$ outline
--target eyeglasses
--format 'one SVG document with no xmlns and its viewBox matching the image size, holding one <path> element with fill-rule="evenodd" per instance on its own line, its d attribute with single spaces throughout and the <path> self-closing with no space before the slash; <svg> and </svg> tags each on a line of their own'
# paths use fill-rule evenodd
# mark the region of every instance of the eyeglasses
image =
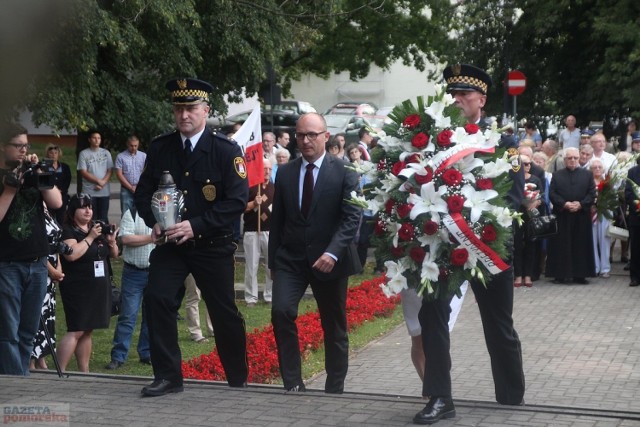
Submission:
<svg viewBox="0 0 640 427">
<path fill-rule="evenodd" d="M 305 137 L 311 142 L 314 142 L 318 137 L 320 135 L 325 133 L 327 131 L 323 131 L 319 133 L 315 132 L 309 132 L 305 133 L 297 132 L 295 134 L 295 138 L 300 141 L 304 141 Z"/>
<path fill-rule="evenodd" d="M 570 160 L 576 160 L 580 158 L 576 156 L 568 156 L 564 158 Z"/>
<path fill-rule="evenodd" d="M 19 150 L 26 150 L 30 148 L 32 146 L 29 144 L 25 144 L 11 143 L 6 144 L 14 147 Z"/>
</svg>

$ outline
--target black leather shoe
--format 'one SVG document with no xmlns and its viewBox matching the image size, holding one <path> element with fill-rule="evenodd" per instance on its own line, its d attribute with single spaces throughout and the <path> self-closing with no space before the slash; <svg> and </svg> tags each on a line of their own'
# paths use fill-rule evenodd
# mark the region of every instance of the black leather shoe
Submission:
<svg viewBox="0 0 640 427">
<path fill-rule="evenodd" d="M 557 278 L 552 282 L 555 284 L 566 284 L 568 283 L 566 279 L 561 278 Z"/>
<path fill-rule="evenodd" d="M 413 419 L 413 423 L 423 425 L 432 424 L 442 419 L 454 418 L 456 414 L 454 405 L 451 398 L 439 397 L 431 397 L 424 409 L 416 414 Z"/>
<path fill-rule="evenodd" d="M 113 360 L 111 360 L 110 363 L 105 366 L 105 369 L 110 370 L 114 370 L 119 368 L 124 365 L 124 362 L 117 361 Z"/>
<path fill-rule="evenodd" d="M 182 384 L 176 384 L 164 379 L 154 380 L 154 382 L 148 386 L 144 387 L 141 392 L 144 396 L 161 396 L 166 394 L 173 393 L 183 392 L 184 388 Z"/>
<path fill-rule="evenodd" d="M 574 278 L 574 283 L 578 284 L 585 285 L 589 284 L 588 280 L 587 280 L 584 278 Z"/>
<path fill-rule="evenodd" d="M 630 287 L 636 287 L 640 285 L 640 282 L 634 279 L 632 279 L 629 284 Z"/>
<path fill-rule="evenodd" d="M 140 363 L 148 365 L 151 365 L 151 359 L 149 358 L 140 358 Z"/>
</svg>

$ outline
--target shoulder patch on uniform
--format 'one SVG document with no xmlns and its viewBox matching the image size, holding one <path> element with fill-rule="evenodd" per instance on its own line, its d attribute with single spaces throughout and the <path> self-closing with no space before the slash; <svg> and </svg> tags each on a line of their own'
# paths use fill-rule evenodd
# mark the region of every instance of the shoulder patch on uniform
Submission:
<svg viewBox="0 0 640 427">
<path fill-rule="evenodd" d="M 215 130 L 211 130 L 211 135 L 215 138 L 222 140 L 232 145 L 236 145 L 237 144 L 235 140 L 229 138 L 223 133 L 219 131 Z"/>
<path fill-rule="evenodd" d="M 243 157 L 235 157 L 234 160 L 234 165 L 236 173 L 243 179 L 246 179 L 247 175 L 247 172 L 245 163 Z"/>
</svg>

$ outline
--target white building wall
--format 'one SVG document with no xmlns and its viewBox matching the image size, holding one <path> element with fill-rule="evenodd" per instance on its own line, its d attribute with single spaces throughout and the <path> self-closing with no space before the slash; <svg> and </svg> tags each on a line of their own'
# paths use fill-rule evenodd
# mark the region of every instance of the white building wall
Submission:
<svg viewBox="0 0 640 427">
<path fill-rule="evenodd" d="M 380 107 L 393 106 L 407 99 L 413 99 L 420 95 L 429 95 L 434 94 L 434 84 L 439 82 L 427 82 L 427 71 L 421 72 L 414 68 L 405 66 L 400 62 L 395 62 L 388 71 L 373 65 L 368 76 L 361 80 L 354 82 L 349 79 L 349 73 L 333 74 L 326 80 L 310 74 L 305 76 L 298 82 L 294 81 L 292 85 L 293 99 L 308 101 L 313 104 L 319 112 L 323 112 L 337 102 L 350 101 L 372 102 Z"/>
</svg>

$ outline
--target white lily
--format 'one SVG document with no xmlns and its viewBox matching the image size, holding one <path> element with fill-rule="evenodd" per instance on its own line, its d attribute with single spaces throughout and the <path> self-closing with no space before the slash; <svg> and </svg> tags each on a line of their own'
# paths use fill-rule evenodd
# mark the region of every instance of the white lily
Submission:
<svg viewBox="0 0 640 427">
<path fill-rule="evenodd" d="M 447 105 L 443 102 L 435 101 L 425 109 L 425 113 L 434 119 L 435 127 L 440 128 L 447 128 L 451 125 L 451 121 L 450 117 L 444 116 L 444 110 Z"/>
<path fill-rule="evenodd" d="M 500 194 L 496 191 L 491 189 L 487 190 L 476 191 L 472 186 L 467 184 L 461 188 L 461 193 L 465 198 L 464 206 L 471 209 L 470 219 L 473 224 L 480 219 L 483 211 L 488 211 L 492 209 L 492 205 L 488 201 L 498 196 Z"/>
<path fill-rule="evenodd" d="M 397 263 L 393 261 L 385 261 L 387 281 L 388 282 L 380 286 L 387 297 L 399 294 L 403 289 L 407 289 L 408 287 L 406 279 L 403 274 L 406 269 L 402 260 Z"/>
<path fill-rule="evenodd" d="M 402 142 L 401 140 L 396 137 L 392 136 L 385 136 L 378 141 L 378 145 L 380 145 L 386 151 L 392 151 L 397 149 L 401 146 Z"/>
<path fill-rule="evenodd" d="M 494 162 L 488 162 L 484 164 L 481 175 L 486 178 L 494 178 L 506 173 L 511 169 L 511 164 L 503 158 L 499 158 Z"/>
<path fill-rule="evenodd" d="M 421 274 L 421 279 L 424 280 L 437 281 L 439 276 L 439 267 L 436 263 L 432 261 L 430 255 L 427 255 L 423 261 L 422 265 Z"/>
<path fill-rule="evenodd" d="M 392 174 L 387 174 L 384 178 L 380 179 L 380 183 L 382 184 L 382 190 L 386 192 L 391 192 L 391 191 L 396 189 L 401 185 L 403 181 L 399 179 L 395 176 Z"/>
<path fill-rule="evenodd" d="M 463 179 L 465 179 L 471 182 L 475 182 L 475 177 L 472 172 L 474 170 L 479 167 L 483 167 L 484 163 L 481 159 L 476 158 L 473 156 L 466 156 L 455 164 L 455 165 L 460 171 L 463 175 Z"/>
<path fill-rule="evenodd" d="M 438 213 L 447 213 L 448 211 L 447 203 L 441 198 L 446 192 L 446 187 L 442 186 L 436 191 L 434 182 L 430 182 L 421 186 L 420 195 L 414 194 L 410 194 L 408 198 L 408 202 L 414 205 L 410 213 L 410 217 L 413 221 L 420 215 L 424 213 L 430 213 L 433 220 L 438 222 L 440 217 Z"/>
<path fill-rule="evenodd" d="M 506 228 L 512 226 L 513 217 L 510 210 L 504 207 L 494 207 L 492 210 L 493 215 L 495 215 L 499 225 Z"/>
</svg>

